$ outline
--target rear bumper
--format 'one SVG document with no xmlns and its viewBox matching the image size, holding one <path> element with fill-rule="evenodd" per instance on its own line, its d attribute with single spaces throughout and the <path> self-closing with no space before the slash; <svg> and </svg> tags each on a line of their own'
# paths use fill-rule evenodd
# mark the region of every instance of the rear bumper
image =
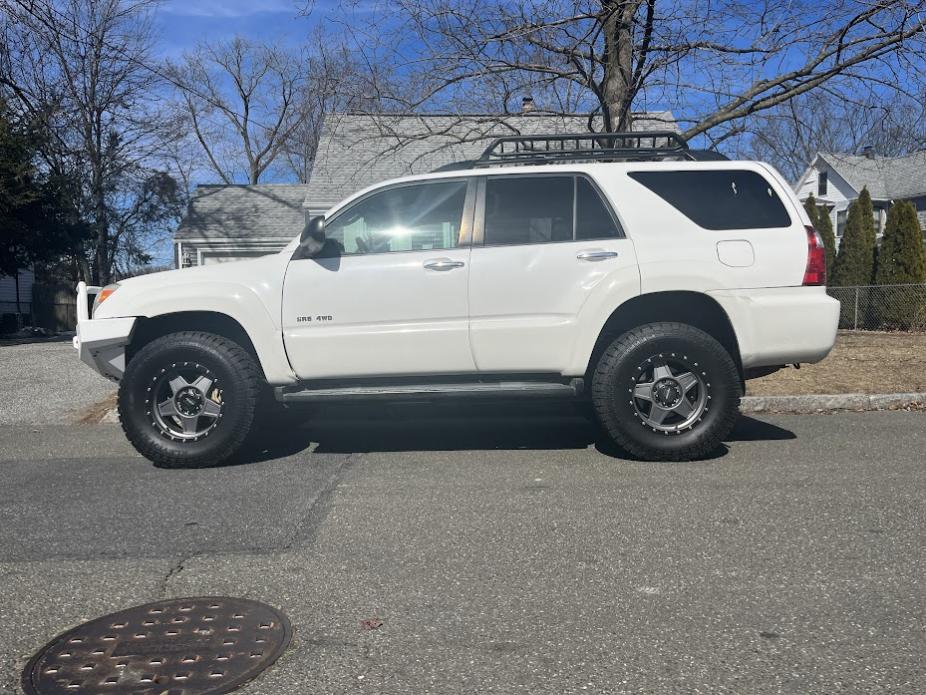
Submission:
<svg viewBox="0 0 926 695">
<path fill-rule="evenodd" d="M 88 297 L 96 288 L 88 288 L 83 282 L 78 285 L 76 334 L 73 340 L 73 345 L 82 361 L 110 380 L 119 382 L 125 370 L 125 350 L 130 340 L 136 321 L 136 317 L 118 318 L 90 319 L 88 308 Z"/>
<path fill-rule="evenodd" d="M 827 295 L 824 287 L 788 287 L 747 290 L 717 291 L 708 293 L 724 308 L 736 332 L 744 368 L 800 363 L 813 363 L 822 360 L 831 350 L 834 344 L 838 326 L 840 306 L 838 301 Z"/>
</svg>

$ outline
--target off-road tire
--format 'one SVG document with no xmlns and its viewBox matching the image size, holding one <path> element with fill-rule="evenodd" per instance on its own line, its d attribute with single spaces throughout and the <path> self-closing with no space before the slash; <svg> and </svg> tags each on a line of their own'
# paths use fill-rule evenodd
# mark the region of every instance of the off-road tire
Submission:
<svg viewBox="0 0 926 695">
<path fill-rule="evenodd" d="M 739 374 L 733 359 L 724 347 L 710 335 L 688 324 L 664 322 L 648 324 L 629 330 L 615 339 L 606 347 L 595 368 L 592 380 L 592 400 L 597 417 L 607 433 L 616 444 L 635 457 L 645 460 L 668 461 L 686 461 L 704 458 L 718 450 L 737 420 L 741 389 Z M 672 354 L 683 355 L 693 364 L 697 364 L 698 375 L 703 378 L 708 398 L 701 418 L 687 429 L 670 433 L 654 430 L 644 422 L 632 400 L 631 389 L 638 369 L 649 359 Z"/>
<path fill-rule="evenodd" d="M 119 386 L 118 401 L 119 419 L 127 438 L 141 455 L 162 467 L 173 468 L 216 466 L 225 463 L 240 450 L 251 429 L 262 380 L 260 369 L 251 355 L 236 343 L 224 337 L 206 332 L 184 331 L 163 336 L 150 342 L 131 358 Z M 151 385 L 166 366 L 188 363 L 203 364 L 223 387 L 222 415 L 208 435 L 194 441 L 180 441 L 172 439 L 161 432 L 152 419 Z"/>
</svg>

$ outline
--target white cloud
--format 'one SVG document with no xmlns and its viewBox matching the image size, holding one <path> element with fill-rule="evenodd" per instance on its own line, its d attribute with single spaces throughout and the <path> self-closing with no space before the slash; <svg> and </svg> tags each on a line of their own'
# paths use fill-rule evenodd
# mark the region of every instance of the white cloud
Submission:
<svg viewBox="0 0 926 695">
<path fill-rule="evenodd" d="M 168 0 L 159 7 L 161 12 L 177 16 L 190 16 L 223 18 L 242 17 L 265 13 L 287 13 L 295 16 L 300 10 L 304 9 L 305 4 L 299 0 Z"/>
</svg>

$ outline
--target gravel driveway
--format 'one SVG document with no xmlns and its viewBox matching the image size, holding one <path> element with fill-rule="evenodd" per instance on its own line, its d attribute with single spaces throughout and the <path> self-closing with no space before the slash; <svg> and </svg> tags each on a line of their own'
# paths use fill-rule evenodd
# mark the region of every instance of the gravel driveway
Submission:
<svg viewBox="0 0 926 695">
<path fill-rule="evenodd" d="M 79 360 L 70 340 L 16 345 L 0 345 L 0 425 L 19 424 L 51 424 L 73 422 L 90 406 L 115 393 L 115 386 Z"/>
</svg>

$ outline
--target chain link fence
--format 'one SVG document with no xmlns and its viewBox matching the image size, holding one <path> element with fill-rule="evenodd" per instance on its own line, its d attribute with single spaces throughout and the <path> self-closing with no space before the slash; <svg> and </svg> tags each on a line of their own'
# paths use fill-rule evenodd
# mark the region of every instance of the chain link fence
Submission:
<svg viewBox="0 0 926 695">
<path fill-rule="evenodd" d="M 826 292 L 840 301 L 841 307 L 839 328 L 851 330 L 876 330 L 922 332 L 926 330 L 926 284 L 892 285 L 843 287 L 829 287 Z"/>
</svg>

